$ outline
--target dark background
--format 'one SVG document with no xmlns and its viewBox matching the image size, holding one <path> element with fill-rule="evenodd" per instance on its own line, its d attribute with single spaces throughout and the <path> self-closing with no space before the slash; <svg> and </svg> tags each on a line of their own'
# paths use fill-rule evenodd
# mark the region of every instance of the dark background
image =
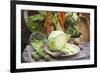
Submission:
<svg viewBox="0 0 100 73">
<path fill-rule="evenodd" d="M 29 44 L 29 37 L 31 33 L 28 29 L 25 22 L 24 17 L 24 10 L 22 10 L 21 13 L 21 57 L 22 57 L 23 50 L 24 50 L 27 44 Z M 22 62 L 24 61 L 22 60 L 21 60 Z M 21 58 L 21 59 L 22 59 L 23 58 Z"/>
</svg>

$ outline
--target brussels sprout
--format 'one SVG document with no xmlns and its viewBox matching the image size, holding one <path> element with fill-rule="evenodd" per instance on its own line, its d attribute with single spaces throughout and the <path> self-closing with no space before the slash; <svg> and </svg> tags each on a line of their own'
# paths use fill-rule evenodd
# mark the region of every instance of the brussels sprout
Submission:
<svg viewBox="0 0 100 73">
<path fill-rule="evenodd" d="M 40 57 L 36 52 L 32 52 L 32 58 L 35 58 L 33 59 L 37 61 L 41 58 Z"/>
<path fill-rule="evenodd" d="M 49 61 L 50 60 L 50 56 L 46 54 L 44 57 L 45 62 L 46 61 Z"/>
</svg>

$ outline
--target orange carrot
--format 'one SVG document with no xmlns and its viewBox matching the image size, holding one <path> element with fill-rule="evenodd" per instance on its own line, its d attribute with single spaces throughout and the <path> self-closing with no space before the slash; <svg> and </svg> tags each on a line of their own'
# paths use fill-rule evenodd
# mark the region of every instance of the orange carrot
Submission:
<svg viewBox="0 0 100 73">
<path fill-rule="evenodd" d="M 65 18 L 65 13 L 63 12 L 58 12 L 58 16 L 57 14 L 59 22 L 63 30 L 64 32 L 65 30 L 64 26 Z"/>
<path fill-rule="evenodd" d="M 44 25 L 44 29 L 45 31 L 48 35 L 54 30 L 54 26 L 52 25 L 51 18 L 51 12 L 48 12 L 48 14 L 45 19 Z"/>
</svg>

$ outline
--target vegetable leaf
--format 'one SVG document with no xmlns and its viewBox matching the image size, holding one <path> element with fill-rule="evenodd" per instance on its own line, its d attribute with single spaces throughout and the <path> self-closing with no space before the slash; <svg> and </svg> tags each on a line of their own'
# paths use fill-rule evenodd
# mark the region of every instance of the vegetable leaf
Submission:
<svg viewBox="0 0 100 73">
<path fill-rule="evenodd" d="M 47 14 L 47 12 L 45 11 L 38 11 L 42 16 L 46 16 Z"/>
<path fill-rule="evenodd" d="M 76 36 L 77 38 L 80 34 L 80 33 L 76 28 L 78 17 L 76 13 L 71 13 L 73 14 L 69 13 L 68 18 L 66 20 L 68 21 L 65 21 L 65 25 L 66 31 L 64 31 L 72 37 Z"/>
<path fill-rule="evenodd" d="M 28 27 L 31 32 L 38 31 L 44 31 L 41 29 L 43 29 L 39 23 L 34 21 L 33 20 L 31 16 L 28 18 L 27 28 Z"/>
<path fill-rule="evenodd" d="M 44 19 L 44 18 L 41 14 L 37 14 L 29 17 L 33 20 L 31 21 L 43 21 Z"/>
<path fill-rule="evenodd" d="M 61 26 L 60 25 L 60 24 L 57 17 L 56 13 L 54 14 L 53 12 L 52 16 L 52 20 L 51 18 L 53 25 L 54 23 L 54 25 L 57 31 L 58 30 L 63 31 Z"/>
</svg>

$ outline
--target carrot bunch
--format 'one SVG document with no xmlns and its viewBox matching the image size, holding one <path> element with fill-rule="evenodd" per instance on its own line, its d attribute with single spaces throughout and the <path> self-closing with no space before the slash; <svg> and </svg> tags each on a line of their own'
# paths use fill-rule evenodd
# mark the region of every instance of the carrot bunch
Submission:
<svg viewBox="0 0 100 73">
<path fill-rule="evenodd" d="M 51 12 L 47 12 L 47 15 L 45 19 L 44 26 L 44 30 L 45 30 L 47 34 L 49 34 L 54 30 L 54 26 L 52 22 L 52 18 L 50 17 L 52 17 L 52 13 Z M 64 25 L 65 21 L 65 13 L 63 12 L 57 12 L 57 19 L 59 23 L 60 24 L 54 24 L 60 26 L 63 31 L 65 31 Z"/>
<path fill-rule="evenodd" d="M 45 19 L 44 26 L 44 30 L 45 30 L 47 34 L 49 34 L 54 30 L 54 26 L 52 25 L 51 16 L 51 12 L 48 12 L 48 13 Z"/>
<path fill-rule="evenodd" d="M 65 21 L 65 13 L 63 12 L 58 12 L 58 16 L 57 14 L 58 18 L 58 20 L 60 24 L 61 28 L 62 26 L 63 31 L 65 31 L 64 25 Z"/>
</svg>

